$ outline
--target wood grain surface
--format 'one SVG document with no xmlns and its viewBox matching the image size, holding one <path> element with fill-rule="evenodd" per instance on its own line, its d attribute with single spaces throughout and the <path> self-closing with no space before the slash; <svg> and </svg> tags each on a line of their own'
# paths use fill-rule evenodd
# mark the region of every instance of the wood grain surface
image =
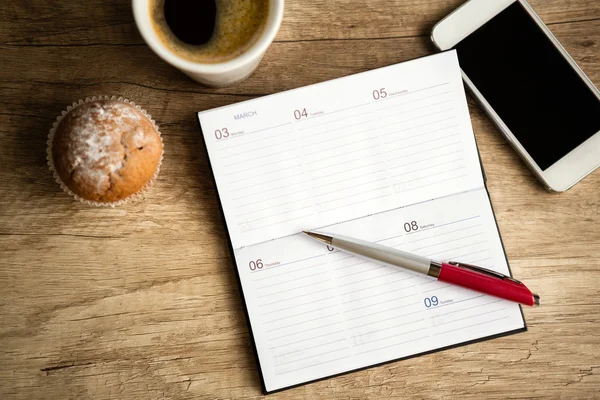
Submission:
<svg viewBox="0 0 600 400">
<path fill-rule="evenodd" d="M 85 1 L 4 0 L 0 9 L 0 343 L 0 399 L 203 399 L 256 398 L 261 396 L 259 380 L 210 169 L 195 118 L 195 112 L 395 63 L 433 53 L 428 37 L 432 25 L 460 4 L 462 0 L 287 0 L 282 28 L 255 74 L 241 84 L 221 89 L 202 88 L 156 57 L 143 42 L 133 22 L 129 0 Z M 475 399 L 540 398 L 600 398 L 600 172 L 594 173 L 569 191 L 558 195 L 545 192 L 470 98 L 471 115 L 497 217 L 513 273 L 542 295 L 543 307 L 524 309 L 528 332 L 364 370 L 268 396 L 273 399 L 317 399 L 450 398 Z M 165 143 L 165 159 L 158 181 L 144 201 L 114 209 L 84 207 L 64 194 L 53 180 L 45 162 L 45 139 L 55 117 L 71 102 L 91 95 L 122 95 L 141 104 L 159 122 Z M 531 0 L 533 6 L 595 84 L 600 86 L 600 2 L 596 0 Z"/>
</svg>

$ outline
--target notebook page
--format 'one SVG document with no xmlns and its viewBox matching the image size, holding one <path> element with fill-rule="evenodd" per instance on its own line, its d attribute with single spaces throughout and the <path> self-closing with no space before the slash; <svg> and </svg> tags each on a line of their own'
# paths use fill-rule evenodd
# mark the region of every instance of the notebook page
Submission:
<svg viewBox="0 0 600 400">
<path fill-rule="evenodd" d="M 483 181 L 456 54 L 451 51 L 435 55 L 200 113 L 199 117 L 233 247 L 238 248 L 297 233 L 308 226 L 324 226 L 483 186 Z"/>
<path fill-rule="evenodd" d="M 323 245 L 302 234 L 298 234 L 234 251 L 266 388 L 270 391 L 348 371 L 524 327 L 524 321 L 517 304 L 440 282 L 432 278 L 398 268 L 376 264 Z M 356 237 L 440 260 L 455 260 L 477 264 L 507 274 L 508 269 L 492 211 L 485 188 L 325 227 L 323 231 Z"/>
</svg>

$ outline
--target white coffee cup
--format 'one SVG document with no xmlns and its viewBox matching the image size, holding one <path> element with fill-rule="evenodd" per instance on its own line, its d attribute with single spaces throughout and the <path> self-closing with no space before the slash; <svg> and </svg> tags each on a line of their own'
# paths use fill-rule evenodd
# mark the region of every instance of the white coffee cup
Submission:
<svg viewBox="0 0 600 400">
<path fill-rule="evenodd" d="M 134 17 L 138 28 L 142 36 L 152 50 L 168 63 L 179 69 L 193 79 L 205 85 L 214 87 L 231 85 L 241 81 L 251 75 L 257 67 L 268 47 L 274 39 L 283 18 L 284 0 L 269 0 L 269 13 L 265 28 L 262 34 L 250 48 L 235 58 L 225 62 L 217 63 L 201 63 L 188 60 L 177 56 L 166 47 L 157 36 L 150 18 L 149 4 L 150 0 L 132 0 Z"/>
</svg>

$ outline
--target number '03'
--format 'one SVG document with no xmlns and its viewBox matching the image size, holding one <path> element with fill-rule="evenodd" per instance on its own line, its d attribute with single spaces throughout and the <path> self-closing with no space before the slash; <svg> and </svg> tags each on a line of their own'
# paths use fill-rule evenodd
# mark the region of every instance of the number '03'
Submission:
<svg viewBox="0 0 600 400">
<path fill-rule="evenodd" d="M 223 129 L 218 129 L 214 131 L 214 134 L 217 140 L 228 138 L 230 135 L 227 128 L 221 128 Z"/>
</svg>

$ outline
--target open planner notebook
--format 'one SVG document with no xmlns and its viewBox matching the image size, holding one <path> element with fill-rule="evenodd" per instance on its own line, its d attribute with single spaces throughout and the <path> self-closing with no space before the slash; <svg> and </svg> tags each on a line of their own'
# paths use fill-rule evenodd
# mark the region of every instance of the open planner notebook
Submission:
<svg viewBox="0 0 600 400">
<path fill-rule="evenodd" d="M 450 285 L 402 269 L 372 263 L 311 240 L 301 230 L 316 230 L 364 239 L 436 259 L 467 262 L 510 274 L 482 173 L 456 54 L 452 51 L 207 111 L 198 114 L 225 218 L 266 393 L 326 377 L 459 344 L 526 329 L 519 305 Z"/>
</svg>

